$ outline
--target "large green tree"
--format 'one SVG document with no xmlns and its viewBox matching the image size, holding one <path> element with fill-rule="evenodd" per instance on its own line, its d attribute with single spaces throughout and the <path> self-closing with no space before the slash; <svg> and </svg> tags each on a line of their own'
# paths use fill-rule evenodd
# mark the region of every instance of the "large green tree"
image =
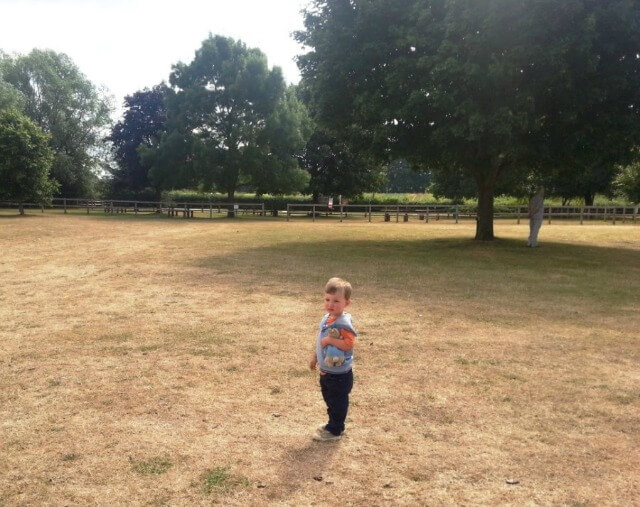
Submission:
<svg viewBox="0 0 640 507">
<path fill-rule="evenodd" d="M 54 153 L 51 175 L 60 183 L 59 194 L 71 197 L 83 197 L 91 194 L 97 181 L 97 171 L 104 139 L 107 133 L 106 128 L 110 121 L 110 105 L 103 95 L 83 74 L 67 55 L 48 50 L 35 49 L 28 54 L 0 60 L 1 73 L 5 82 L 11 85 L 20 95 L 23 106 L 22 112 L 36 123 L 50 138 L 50 145 Z"/>
<path fill-rule="evenodd" d="M 166 128 L 166 113 L 165 96 L 167 91 L 165 85 L 159 85 L 149 89 L 145 89 L 125 97 L 123 118 L 114 125 L 109 138 L 114 147 L 114 157 L 118 167 L 113 170 L 112 191 L 116 194 L 125 191 L 139 192 L 153 185 L 149 176 L 150 165 L 143 163 L 139 151 L 141 146 L 148 147 L 156 146 Z M 159 188 L 156 187 L 156 198 L 159 198 Z"/>
<path fill-rule="evenodd" d="M 474 179 L 479 204 L 476 240 L 493 239 L 493 201 L 497 183 L 507 175 L 514 180 L 562 166 L 568 159 L 579 160 L 579 143 L 566 143 L 573 131 L 587 132 L 597 124 L 601 133 L 602 115 L 607 116 L 609 152 L 622 156 L 630 148 L 630 137 L 638 132 L 640 12 L 635 1 L 626 0 L 599 1 L 595 0 L 491 0 L 481 1 L 415 0 L 315 0 L 305 15 L 305 30 L 297 34 L 297 39 L 310 50 L 298 58 L 303 80 L 318 105 L 318 122 L 338 129 L 354 143 L 382 157 L 398 156 L 430 170 L 459 173 Z M 619 30 L 619 35 L 607 38 L 611 31 Z"/>
<path fill-rule="evenodd" d="M 167 131 L 154 154 L 145 149 L 144 158 L 153 162 L 151 173 L 153 180 L 164 186 L 200 184 L 204 188 L 213 188 L 226 193 L 231 199 L 239 185 L 250 185 L 258 192 L 280 192 L 300 190 L 306 186 L 307 176 L 297 163 L 295 156 L 303 147 L 309 132 L 309 121 L 305 110 L 292 91 L 288 91 L 279 67 L 268 68 L 266 56 L 258 49 L 248 48 L 242 42 L 219 36 L 209 36 L 197 51 L 191 64 L 176 64 L 170 77 L 171 91 L 167 96 Z"/>
<path fill-rule="evenodd" d="M 49 146 L 49 138 L 34 122 L 15 110 L 0 111 L 0 199 L 18 201 L 20 214 L 24 214 L 23 203 L 28 202 L 41 203 L 50 199 L 57 186 L 49 177 L 53 154 Z"/>
<path fill-rule="evenodd" d="M 617 192 L 633 203 L 640 204 L 640 158 L 630 164 L 619 168 L 619 171 L 614 180 L 614 187 Z"/>
<path fill-rule="evenodd" d="M 317 127 L 312 134 L 300 156 L 300 164 L 310 175 L 308 190 L 311 194 L 314 202 L 318 202 L 320 195 L 329 196 L 336 196 L 340 195 L 347 198 L 355 197 L 366 191 L 377 191 L 383 183 L 384 177 L 382 165 L 366 153 L 356 152 L 346 143 L 340 140 L 330 132 Z"/>
</svg>

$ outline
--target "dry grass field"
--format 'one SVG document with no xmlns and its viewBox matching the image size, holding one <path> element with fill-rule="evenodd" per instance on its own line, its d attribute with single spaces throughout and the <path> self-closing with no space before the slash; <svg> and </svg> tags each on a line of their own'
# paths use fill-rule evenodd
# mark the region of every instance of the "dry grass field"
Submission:
<svg viewBox="0 0 640 507">
<path fill-rule="evenodd" d="M 38 214 L 20 218 L 5 212 L 0 223 L 0 506 L 19 505 L 622 505 L 640 505 L 640 225 L 543 225 L 539 249 L 526 249 L 527 225 L 496 224 L 497 241 L 487 244 L 472 241 L 474 225 L 436 222 L 408 224 L 264 219 L 202 220 Z M 309 437 L 325 416 L 316 376 L 307 366 L 322 308 L 322 284 L 333 275 L 347 277 L 354 285 L 353 313 L 360 334 L 356 349 L 356 378 L 346 437 L 337 443 L 315 443 Z"/>
</svg>

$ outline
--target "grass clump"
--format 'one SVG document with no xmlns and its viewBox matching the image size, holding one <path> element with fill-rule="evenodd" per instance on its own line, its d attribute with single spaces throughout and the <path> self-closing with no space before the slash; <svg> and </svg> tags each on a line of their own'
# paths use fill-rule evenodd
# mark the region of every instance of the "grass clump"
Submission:
<svg viewBox="0 0 640 507">
<path fill-rule="evenodd" d="M 162 457 L 154 457 L 145 461 L 132 461 L 133 470 L 142 475 L 160 475 L 168 471 L 173 465 L 169 459 Z"/>
<path fill-rule="evenodd" d="M 249 481 L 244 477 L 232 474 L 229 467 L 217 467 L 208 471 L 202 476 L 203 491 L 207 494 L 226 491 L 238 487 L 246 487 L 249 485 Z"/>
</svg>

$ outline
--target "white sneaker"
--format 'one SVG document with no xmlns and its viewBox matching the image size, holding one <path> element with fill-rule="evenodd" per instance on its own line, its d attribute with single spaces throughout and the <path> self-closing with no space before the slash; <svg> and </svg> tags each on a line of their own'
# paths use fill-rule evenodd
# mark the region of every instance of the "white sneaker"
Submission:
<svg viewBox="0 0 640 507">
<path fill-rule="evenodd" d="M 322 431 L 318 431 L 312 436 L 313 440 L 318 441 L 332 441 L 341 439 L 342 435 L 335 435 L 323 428 Z"/>
</svg>

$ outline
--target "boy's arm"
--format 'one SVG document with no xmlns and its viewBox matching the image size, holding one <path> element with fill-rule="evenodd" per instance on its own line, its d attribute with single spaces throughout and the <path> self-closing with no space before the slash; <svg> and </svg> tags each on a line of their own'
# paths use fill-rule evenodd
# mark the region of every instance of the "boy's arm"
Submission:
<svg viewBox="0 0 640 507">
<path fill-rule="evenodd" d="M 340 332 L 342 339 L 338 339 L 326 337 L 321 340 L 321 346 L 324 347 L 331 345 L 343 351 L 348 351 L 354 349 L 355 339 L 355 334 L 350 331 L 345 329 L 341 329 Z"/>
<path fill-rule="evenodd" d="M 311 370 L 315 370 L 317 366 L 317 362 L 318 363 L 316 351 L 314 351 L 310 361 L 309 363 L 309 367 Z"/>
</svg>

